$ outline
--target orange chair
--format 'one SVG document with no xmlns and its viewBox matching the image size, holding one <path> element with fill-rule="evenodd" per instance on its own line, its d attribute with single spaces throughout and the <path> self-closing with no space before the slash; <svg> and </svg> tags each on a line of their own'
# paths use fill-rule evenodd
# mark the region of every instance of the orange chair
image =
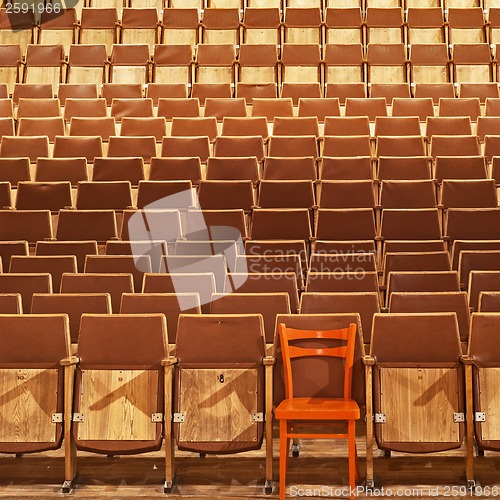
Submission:
<svg viewBox="0 0 500 500">
<path fill-rule="evenodd" d="M 280 500 L 285 499 L 285 487 L 287 462 L 290 446 L 290 439 L 304 438 L 308 439 L 321 438 L 348 439 L 349 473 L 349 482 L 351 493 L 354 489 L 357 472 L 357 456 L 355 440 L 355 421 L 360 418 L 360 410 L 358 404 L 351 398 L 352 372 L 356 335 L 357 329 L 355 324 L 350 324 L 348 328 L 323 331 L 290 329 L 280 322 L 279 329 L 284 371 L 286 397 L 279 405 L 276 410 L 275 415 L 280 422 Z M 294 397 L 292 370 L 292 360 L 309 356 L 334 357 L 344 359 L 343 398 Z M 335 426 L 340 421 L 347 421 L 347 434 L 341 434 L 300 432 L 299 427 L 313 426 L 326 421 L 333 421 Z M 317 347 L 311 347 L 312 342 L 316 343 Z M 344 340 L 345 345 L 337 345 Z M 354 498 L 353 493 L 350 498 Z"/>
</svg>

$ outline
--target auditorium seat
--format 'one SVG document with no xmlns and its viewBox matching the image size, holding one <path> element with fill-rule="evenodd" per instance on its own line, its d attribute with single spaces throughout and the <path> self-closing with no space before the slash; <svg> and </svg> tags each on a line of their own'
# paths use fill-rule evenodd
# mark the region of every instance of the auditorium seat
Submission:
<svg viewBox="0 0 500 500">
<path fill-rule="evenodd" d="M 0 314 L 4 315 L 5 314 L 22 314 L 22 308 L 21 295 L 18 293 L 2 293 L 0 296 Z"/>
<path fill-rule="evenodd" d="M 407 32 L 408 42 L 410 45 L 421 44 L 432 44 L 445 43 L 446 40 L 444 14 L 441 7 L 426 7 L 422 6 L 421 8 L 408 7 L 407 16 Z"/>
<path fill-rule="evenodd" d="M 316 207 L 315 194 L 315 190 L 312 180 L 269 180 L 265 172 L 264 180 L 261 181 L 259 185 L 257 205 L 261 208 L 306 208 L 310 210 Z"/>
<path fill-rule="evenodd" d="M 55 136 L 53 155 L 54 158 L 85 158 L 90 163 L 94 163 L 94 158 L 103 156 L 103 146 L 101 136 L 78 136 Z M 47 157 L 49 153 L 38 156 Z M 81 119 L 75 119 L 72 120 L 77 120 L 82 124 Z"/>
<path fill-rule="evenodd" d="M 139 182 L 145 179 L 144 168 L 144 162 L 142 157 L 133 157 L 113 158 L 95 157 L 94 162 L 91 181 L 129 181 L 133 187 L 138 186 Z M 88 179 L 80 179 L 84 180 Z"/>
<path fill-rule="evenodd" d="M 243 44 L 269 44 L 280 45 L 280 38 L 281 18 L 279 9 L 271 6 L 256 8 L 248 6 L 244 9 L 243 22 Z M 240 51 L 240 59 L 241 57 L 241 49 Z"/>
<path fill-rule="evenodd" d="M 149 163 L 152 157 L 157 156 L 156 151 L 156 140 L 154 136 L 110 136 L 107 157 L 143 157 L 145 163 Z"/>
<path fill-rule="evenodd" d="M 470 179 L 487 179 L 487 167 L 485 157 L 481 156 L 466 156 L 462 157 L 450 156 L 437 156 L 434 160 L 434 177 L 438 183 L 442 183 L 444 179 L 452 180 L 453 179 L 465 180 Z"/>
<path fill-rule="evenodd" d="M 271 254 L 267 255 L 237 255 L 235 263 L 234 273 L 243 274 L 247 272 L 256 273 L 261 273 L 284 274 L 292 272 L 296 275 L 298 287 L 300 291 L 304 288 L 302 267 L 301 262 L 301 256 L 297 254 L 279 255 L 281 254 Z"/>
<path fill-rule="evenodd" d="M 160 263 L 162 255 L 168 255 L 168 251 L 167 242 L 159 240 L 135 241 L 113 240 L 106 241 L 105 251 L 105 255 L 110 256 L 116 255 L 117 256 L 149 256 L 151 261 L 151 272 L 158 272 L 160 268 Z M 138 293 L 142 288 L 142 282 L 141 286 L 137 289 Z"/>
<path fill-rule="evenodd" d="M 24 210 L 20 211 L 10 210 L 0 210 L 0 241 L 20 241 L 24 240 L 31 244 L 41 240 L 48 240 L 53 238 L 51 218 L 49 210 Z"/>
<path fill-rule="evenodd" d="M 381 181 L 387 181 L 408 180 L 406 181 L 429 180 L 432 178 L 431 168 L 429 160 L 426 156 L 418 157 L 419 156 L 409 157 L 386 157 L 378 156 L 378 165 L 377 178 Z"/>
<path fill-rule="evenodd" d="M 321 157 L 345 158 L 357 156 L 372 156 L 372 150 L 370 140 L 370 136 L 366 135 L 347 135 L 343 136 L 325 135 L 322 145 Z"/>
<path fill-rule="evenodd" d="M 362 13 L 360 7 L 344 7 L 340 6 L 330 7 L 325 9 L 326 42 L 330 44 L 354 44 L 363 42 L 363 26 Z"/>
<path fill-rule="evenodd" d="M 325 157 L 323 156 L 319 162 L 319 173 L 318 177 L 322 180 L 330 180 L 334 181 L 339 180 L 369 180 L 373 179 L 373 171 L 372 158 L 368 156 L 337 158 Z"/>
<path fill-rule="evenodd" d="M 164 137 L 162 141 L 161 154 L 161 160 L 156 160 L 156 162 L 163 161 L 165 156 L 170 159 L 179 158 L 187 159 L 188 158 L 198 157 L 202 163 L 206 163 L 208 158 L 210 155 L 210 140 L 208 136 L 195 136 L 191 137 Z"/>
<path fill-rule="evenodd" d="M 116 122 L 121 122 L 123 117 L 153 117 L 153 104 L 152 99 L 147 98 L 131 99 L 125 99 L 115 98 L 112 100 L 110 113 L 111 117 L 115 118 Z"/>
<path fill-rule="evenodd" d="M 174 209 L 181 209 L 197 208 L 197 201 L 194 197 L 195 194 L 191 182 L 187 180 L 169 181 L 150 181 L 140 180 L 137 192 L 137 200 L 136 204 L 138 209 L 144 209 L 148 207 L 159 209 L 165 208 Z"/>
<path fill-rule="evenodd" d="M 437 207 L 435 185 L 432 180 L 415 180 L 409 181 L 385 180 L 381 182 L 380 191 L 380 206 L 384 209 L 418 209 L 433 208 Z"/>
<path fill-rule="evenodd" d="M 91 181 L 82 181 L 78 183 L 76 205 L 76 210 L 92 210 L 96 211 L 101 210 L 123 210 L 132 207 L 132 198 L 131 185 L 129 181 L 101 181 L 97 182 Z"/>
<path fill-rule="evenodd" d="M 472 122 L 476 122 L 481 114 L 481 108 L 479 98 L 473 98 L 475 97 L 467 98 L 462 97 L 458 98 L 443 98 L 439 100 L 438 116 L 462 116 L 469 116 Z"/>
<path fill-rule="evenodd" d="M 378 136 L 376 139 L 376 146 L 375 155 L 378 157 L 421 157 L 426 156 L 426 149 L 424 140 L 421 135 L 409 135 L 407 136 Z"/>
<path fill-rule="evenodd" d="M 142 83 L 104 83 L 101 90 L 102 96 L 106 101 L 107 106 L 111 106 L 112 100 L 115 98 L 119 98 L 123 99 L 130 98 L 132 99 L 141 98 L 143 94 Z"/>
<path fill-rule="evenodd" d="M 131 44 L 113 45 L 110 58 L 109 69 L 109 83 L 139 83 L 144 85 L 150 81 L 150 58 L 148 44 Z"/>
<path fill-rule="evenodd" d="M 14 16 L 10 15 L 9 14 L 6 8 L 0 8 L 0 43 L 3 45 L 17 45 L 19 48 L 20 55 L 24 56 L 26 53 L 27 45 L 34 42 L 34 35 L 35 21 L 33 11 L 22 12 L 22 10 Z M 9 91 L 9 95 L 13 92 Z M 21 57 L 17 59 L 20 61 Z"/>
<path fill-rule="evenodd" d="M 115 212 L 112 210 L 60 210 L 59 213 L 57 230 L 56 235 L 57 240 L 64 241 L 76 241 L 91 240 L 103 243 L 107 240 L 117 238 L 117 226 Z M 41 240 L 45 238 L 37 238 L 37 240 Z"/>
<path fill-rule="evenodd" d="M 300 98 L 298 104 L 298 117 L 315 117 L 321 123 L 325 122 L 327 117 L 334 116 L 340 116 L 340 103 L 338 98 L 329 98 L 324 97 L 320 98 Z"/>
<path fill-rule="evenodd" d="M 12 95 L 14 90 L 15 84 L 23 81 L 23 77 L 21 71 L 21 65 L 22 57 L 20 45 L 2 45 L 0 48 L 0 74 L 2 81 L 7 84 L 8 95 Z M 2 28 L 0 32 L 5 34 L 5 28 Z"/>
<path fill-rule="evenodd" d="M 428 116 L 433 117 L 434 115 L 434 110 L 432 98 L 418 98 L 394 98 L 392 105 L 392 117 L 418 117 L 421 122 L 426 122 Z"/>
<path fill-rule="evenodd" d="M 438 156 L 457 156 L 462 157 L 473 156 L 477 156 L 481 153 L 478 139 L 476 135 L 433 135 L 430 141 L 429 154 L 434 158 Z"/>
<path fill-rule="evenodd" d="M 18 125 L 17 136 L 27 136 L 29 137 L 45 135 L 48 139 L 50 143 L 54 143 L 56 136 L 65 136 L 65 126 L 64 119 L 60 117 L 27 118 L 20 118 L 18 121 Z"/>
<path fill-rule="evenodd" d="M 93 82 L 100 84 L 107 82 L 107 68 L 106 70 L 107 56 L 106 45 L 103 44 L 99 45 L 70 45 L 69 52 L 67 74 L 66 82 L 72 84 L 83 84 Z"/>
<path fill-rule="evenodd" d="M 28 157 L 31 163 L 35 163 L 38 157 L 49 157 L 49 142 L 47 136 L 2 136 L 0 146 L 0 158 L 24 158 Z"/>
<path fill-rule="evenodd" d="M 142 5 L 134 5 L 132 9 L 125 7 L 122 12 L 120 27 L 120 44 L 126 44 L 147 43 L 151 54 L 154 46 L 160 41 L 159 32 L 159 22 L 157 8 L 147 7 L 142 1 Z"/>
<path fill-rule="evenodd" d="M 320 46 L 316 44 L 292 43 L 283 43 L 281 58 L 281 83 L 312 83 L 321 82 L 321 59 Z"/>
<path fill-rule="evenodd" d="M 267 139 L 269 134 L 267 120 L 265 117 L 224 117 L 222 121 L 222 136 L 256 136 L 260 135 L 265 140 Z"/>
<path fill-rule="evenodd" d="M 29 118 L 54 117 L 61 117 L 60 104 L 59 99 L 49 98 L 42 98 L 38 97 L 34 98 L 30 98 L 20 97 L 18 101 L 17 112 L 16 117 L 17 119 L 31 117 Z"/>
<path fill-rule="evenodd" d="M 52 212 L 56 212 L 61 209 L 66 208 L 71 208 L 73 204 L 71 194 L 71 184 L 66 180 L 61 182 L 51 182 L 47 183 L 37 182 L 19 182 L 17 187 L 16 206 L 16 210 L 49 210 Z"/>
<path fill-rule="evenodd" d="M 253 98 L 252 111 L 252 117 L 265 117 L 269 121 L 273 122 L 275 117 L 293 117 L 293 102 L 291 98 L 277 98 L 273 99 L 269 98 Z"/>
<path fill-rule="evenodd" d="M 494 208 L 498 206 L 498 200 L 495 182 L 491 179 L 457 180 L 443 179 L 440 203 L 444 209 L 453 208 Z"/>
<path fill-rule="evenodd" d="M 64 57 L 64 47 L 61 45 L 28 45 L 25 59 L 22 82 L 30 84 L 51 84 L 56 90 L 60 83 L 65 82 L 65 75 L 63 67 Z"/>
<path fill-rule="evenodd" d="M 466 43 L 460 43 L 452 45 L 453 70 L 453 78 L 456 83 L 484 83 L 493 82 L 495 78 L 493 74 L 492 59 L 490 49 L 487 43 L 468 44 Z"/>
<path fill-rule="evenodd" d="M 172 137 L 207 136 L 212 143 L 216 138 L 218 134 L 217 123 L 217 119 L 213 116 L 209 117 L 173 117 L 172 120 L 171 132 L 170 133 Z"/>
<path fill-rule="evenodd" d="M 411 44 L 410 53 L 410 65 L 411 83 L 416 84 L 415 91 L 418 91 L 418 84 L 439 84 L 451 82 L 450 65 L 448 57 L 448 51 L 446 45 L 442 43 Z M 415 97 L 427 97 L 429 96 L 418 95 L 415 92 Z M 451 90 L 453 94 L 452 86 Z"/>
<path fill-rule="evenodd" d="M 250 213 L 255 204 L 253 189 L 253 184 L 251 179 L 243 180 L 202 180 L 199 185 L 198 195 L 200 208 L 208 210 L 242 209 L 246 213 Z"/>
<path fill-rule="evenodd" d="M 263 137 L 260 135 L 255 136 L 218 136 L 215 141 L 214 148 L 214 157 L 232 157 L 255 157 L 260 163 L 264 158 L 265 154 Z"/>
<path fill-rule="evenodd" d="M 92 8 L 82 8 L 81 19 L 79 27 L 79 34 L 80 44 L 104 44 L 108 55 L 110 54 L 113 44 L 117 43 L 117 31 L 116 26 L 118 22 L 118 16 L 117 9 L 113 7 L 107 8 L 100 8 L 93 5 Z"/>
<path fill-rule="evenodd" d="M 373 209 L 359 208 L 361 209 L 319 209 L 317 213 L 315 232 L 316 239 L 321 240 L 347 241 L 360 240 L 375 240 L 376 230 L 375 218 Z"/>
<path fill-rule="evenodd" d="M 439 212 L 437 208 L 427 208 L 425 209 L 385 209 L 382 211 L 380 231 L 379 237 L 384 240 L 435 240 L 440 239 L 442 235 Z"/>
<path fill-rule="evenodd" d="M 361 83 L 365 82 L 365 61 L 363 55 L 363 48 L 361 43 L 344 44 L 336 43 L 327 43 L 324 48 L 324 77 L 326 85 L 331 84 Z M 327 97 L 341 97 L 338 95 L 332 95 L 327 87 Z"/>
<path fill-rule="evenodd" d="M 222 122 L 225 117 L 246 117 L 247 112 L 246 109 L 246 103 L 244 98 L 211 98 L 207 97 L 205 100 L 204 115 L 206 117 L 215 117 L 218 122 Z"/>
<path fill-rule="evenodd" d="M 212 157 L 208 158 L 206 173 L 206 181 L 243 181 L 247 180 L 251 181 L 253 185 L 256 185 L 260 178 L 260 172 L 257 158 L 253 156 L 245 157 Z"/>
<path fill-rule="evenodd" d="M 73 117 L 107 117 L 106 100 L 102 98 L 70 98 L 68 97 L 65 102 L 64 107 L 64 118 L 66 122 L 70 122 Z"/>
<path fill-rule="evenodd" d="M 92 240 L 82 241 L 74 240 L 76 241 L 37 241 L 35 248 L 35 256 L 75 256 L 77 264 L 77 269 L 80 273 L 84 271 L 84 266 L 87 255 L 97 255 L 98 251 L 97 242 Z"/>
<path fill-rule="evenodd" d="M 352 272 L 326 273 L 322 272 L 320 273 L 312 272 L 308 273 L 306 287 L 306 292 L 323 293 L 321 292 L 338 293 L 372 292 L 378 294 L 379 290 L 378 283 L 378 277 L 376 272 L 367 272 L 363 271 L 359 272 L 354 271 Z"/>
<path fill-rule="evenodd" d="M 200 46 L 204 44 L 229 44 L 235 46 L 240 45 L 240 13 L 238 8 L 213 8 L 209 7 L 204 9 L 201 21 L 201 36 L 202 38 Z"/>
<path fill-rule="evenodd" d="M 235 70 L 234 66 L 235 56 L 235 49 L 233 44 L 205 44 L 198 45 L 195 66 L 195 78 L 196 82 L 209 84 L 218 83 L 234 83 L 234 76 Z"/>
<path fill-rule="evenodd" d="M 31 306 L 32 297 L 34 293 L 53 293 L 51 275 L 48 273 L 0 273 L 0 293 L 18 293 L 21 295 L 22 305 L 22 310 L 26 312 L 30 310 Z"/>
<path fill-rule="evenodd" d="M 164 45 L 186 44 L 192 47 L 198 44 L 199 20 L 199 15 L 198 8 L 187 6 L 184 1 L 184 5 L 173 8 L 165 8 L 163 11 L 161 40 Z M 199 4 L 199 0 L 195 3 Z"/>
<path fill-rule="evenodd" d="M 338 209 L 361 208 L 375 208 L 376 204 L 373 182 L 369 180 L 345 181 L 323 181 L 318 186 L 317 190 L 318 196 L 318 204 L 321 209 Z"/>
<path fill-rule="evenodd" d="M 284 29 L 283 36 L 286 43 L 297 44 L 311 44 L 322 45 L 322 13 L 320 7 L 307 7 L 302 5 L 298 7 L 288 5 L 285 10 L 284 21 Z"/>
<path fill-rule="evenodd" d="M 462 289 L 468 290 L 471 271 L 500 271 L 500 250 L 462 250 L 459 255 L 458 271 Z"/>
<path fill-rule="evenodd" d="M 481 292 L 479 297 L 479 301 L 478 312 L 500 312 L 500 292 Z"/>
</svg>

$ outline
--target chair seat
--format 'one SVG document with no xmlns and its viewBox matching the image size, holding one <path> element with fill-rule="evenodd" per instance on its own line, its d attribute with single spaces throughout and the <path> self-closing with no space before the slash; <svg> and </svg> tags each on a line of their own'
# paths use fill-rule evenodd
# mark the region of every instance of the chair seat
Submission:
<svg viewBox="0 0 500 500">
<path fill-rule="evenodd" d="M 295 420 L 356 420 L 360 418 L 360 412 L 358 404 L 354 400 L 339 398 L 294 398 L 283 400 L 276 409 L 275 413 L 276 419 Z"/>
</svg>

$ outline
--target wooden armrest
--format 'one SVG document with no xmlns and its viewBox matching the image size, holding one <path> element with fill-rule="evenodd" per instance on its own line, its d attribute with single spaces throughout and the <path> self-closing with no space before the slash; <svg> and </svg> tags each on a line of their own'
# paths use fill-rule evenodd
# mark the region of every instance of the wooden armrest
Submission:
<svg viewBox="0 0 500 500">
<path fill-rule="evenodd" d="M 375 363 L 375 358 L 371 356 L 367 355 L 365 355 L 362 359 L 363 363 L 367 366 L 373 366 Z"/>
<path fill-rule="evenodd" d="M 276 360 L 274 356 L 265 356 L 263 359 L 263 365 L 267 366 L 271 366 L 275 364 Z"/>
<path fill-rule="evenodd" d="M 176 357 L 170 356 L 169 357 L 162 359 L 161 364 L 163 366 L 171 366 L 177 364 L 178 360 Z"/>
<path fill-rule="evenodd" d="M 76 365 L 80 361 L 79 357 L 75 356 L 69 356 L 71 357 L 61 359 L 60 364 L 61 366 L 65 366 Z"/>
</svg>

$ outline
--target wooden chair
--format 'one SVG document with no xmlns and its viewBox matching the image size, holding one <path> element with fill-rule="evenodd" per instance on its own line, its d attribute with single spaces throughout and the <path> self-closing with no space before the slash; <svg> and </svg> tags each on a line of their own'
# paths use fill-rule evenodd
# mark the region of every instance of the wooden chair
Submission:
<svg viewBox="0 0 500 500">
<path fill-rule="evenodd" d="M 285 487 L 287 460 L 291 438 L 337 438 L 348 438 L 349 458 L 349 483 L 351 491 L 355 488 L 357 457 L 355 439 L 355 421 L 360 418 L 359 406 L 351 397 L 352 373 L 356 333 L 356 326 L 353 322 L 348 328 L 322 331 L 312 330 L 300 330 L 288 328 L 282 322 L 279 327 L 285 377 L 286 399 L 282 401 L 276 410 L 275 415 L 280 422 L 280 499 L 285 499 Z M 292 360 L 309 356 L 337 357 L 345 360 L 343 398 L 294 397 L 292 369 Z M 317 423 L 319 421 L 347 421 L 347 434 L 322 434 L 307 432 L 299 432 L 296 426 L 295 421 L 300 421 L 301 425 Z M 294 342 L 307 341 L 317 341 L 318 347 L 309 347 L 294 345 L 289 345 L 290 341 Z M 340 341 L 347 341 L 346 345 L 331 347 L 329 340 Z M 350 499 L 355 498 L 352 493 Z"/>
</svg>

